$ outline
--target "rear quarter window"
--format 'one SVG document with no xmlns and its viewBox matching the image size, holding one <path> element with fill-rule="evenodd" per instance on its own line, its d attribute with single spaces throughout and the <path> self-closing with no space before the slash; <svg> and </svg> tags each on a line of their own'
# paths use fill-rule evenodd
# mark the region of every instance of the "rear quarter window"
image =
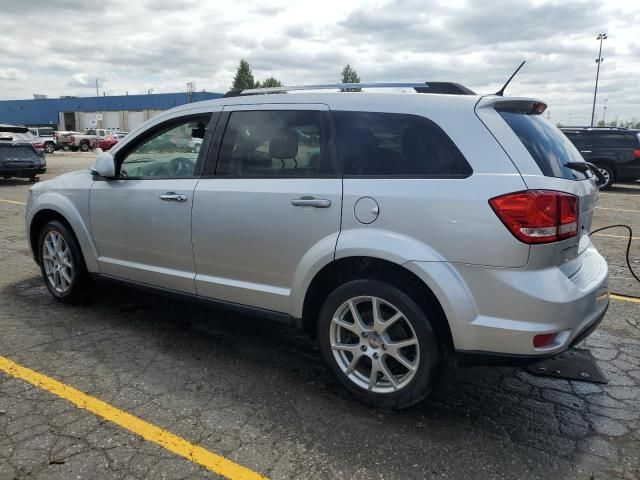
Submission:
<svg viewBox="0 0 640 480">
<path fill-rule="evenodd" d="M 471 167 L 454 143 L 439 126 L 427 118 L 415 115 L 390 113 L 337 111 L 333 113 L 335 123 L 337 148 L 345 176 L 424 177 L 465 178 L 472 174 Z"/>
<path fill-rule="evenodd" d="M 587 178 L 586 174 L 563 166 L 570 162 L 580 162 L 584 161 L 581 155 L 570 140 L 558 129 L 540 115 L 509 111 L 499 111 L 498 112 L 518 137 L 545 176 L 577 180 L 582 180 Z"/>
</svg>

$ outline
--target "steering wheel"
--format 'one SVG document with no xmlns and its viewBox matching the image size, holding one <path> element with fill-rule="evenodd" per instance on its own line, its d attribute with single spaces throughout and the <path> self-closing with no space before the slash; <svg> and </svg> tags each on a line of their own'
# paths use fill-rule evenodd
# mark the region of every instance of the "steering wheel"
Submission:
<svg viewBox="0 0 640 480">
<path fill-rule="evenodd" d="M 173 176 L 192 176 L 194 172 L 195 162 L 189 159 L 182 157 L 178 157 L 171 160 L 167 165 L 167 170 L 168 175 Z"/>
</svg>

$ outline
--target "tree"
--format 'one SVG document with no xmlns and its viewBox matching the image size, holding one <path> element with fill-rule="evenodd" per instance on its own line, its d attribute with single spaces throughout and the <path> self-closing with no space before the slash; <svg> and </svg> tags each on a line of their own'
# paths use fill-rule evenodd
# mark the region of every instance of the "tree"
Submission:
<svg viewBox="0 0 640 480">
<path fill-rule="evenodd" d="M 268 78 L 261 83 L 260 81 L 256 82 L 254 88 L 266 88 L 281 87 L 283 86 L 281 82 L 274 77 L 273 76 Z"/>
<path fill-rule="evenodd" d="M 605 122 L 603 120 L 599 120 L 596 125 L 598 127 L 605 127 Z"/>
<path fill-rule="evenodd" d="M 361 80 L 357 73 L 355 69 L 354 69 L 348 64 L 346 64 L 341 73 L 342 77 L 341 83 L 360 83 Z M 360 92 L 362 89 L 355 89 L 343 89 L 340 91 L 356 92 Z"/>
<path fill-rule="evenodd" d="M 231 88 L 241 90 L 246 89 L 250 89 L 255 87 L 255 81 L 248 62 L 242 58 L 235 74 Z"/>
</svg>

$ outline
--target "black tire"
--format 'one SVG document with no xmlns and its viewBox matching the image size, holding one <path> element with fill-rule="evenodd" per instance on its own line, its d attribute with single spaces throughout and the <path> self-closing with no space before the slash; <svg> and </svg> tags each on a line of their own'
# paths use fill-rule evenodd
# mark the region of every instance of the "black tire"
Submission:
<svg viewBox="0 0 640 480">
<path fill-rule="evenodd" d="M 39 178 L 36 176 L 30 176 L 32 177 L 28 177 L 30 178 L 28 179 L 30 183 L 35 183 L 39 182 Z"/>
<path fill-rule="evenodd" d="M 47 223 L 42 229 L 38 237 L 38 261 L 45 284 L 52 295 L 59 301 L 70 303 L 77 303 L 85 300 L 88 292 L 92 284 L 91 278 L 87 270 L 81 250 L 75 236 L 68 226 L 58 220 L 54 220 Z M 56 232 L 62 236 L 69 250 L 74 273 L 70 282 L 68 290 L 62 293 L 56 290 L 47 276 L 43 254 L 45 248 L 44 241 L 49 232 Z"/>
<path fill-rule="evenodd" d="M 84 142 L 80 144 L 80 150 L 83 152 L 88 152 L 90 149 L 90 144 L 86 142 Z"/>
<path fill-rule="evenodd" d="M 44 149 L 45 153 L 50 154 L 51 154 L 55 151 L 55 147 L 53 143 L 49 142 L 47 142 L 46 144 L 45 142 Z"/>
<path fill-rule="evenodd" d="M 607 179 L 607 182 L 599 187 L 601 191 L 602 190 L 607 190 L 611 188 L 616 179 L 615 174 L 615 170 L 610 166 L 605 164 L 601 164 L 596 166 Z"/>
<path fill-rule="evenodd" d="M 62 150 L 65 151 L 70 151 L 71 149 L 70 145 L 65 143 L 64 145 L 63 143 Z"/>
<path fill-rule="evenodd" d="M 317 336 L 321 353 L 325 361 L 340 384 L 360 401 L 372 407 L 387 409 L 400 409 L 408 407 L 424 399 L 430 392 L 430 385 L 438 370 L 442 357 L 441 350 L 429 319 L 434 318 L 435 312 L 424 312 L 412 297 L 397 287 L 381 281 L 369 279 L 359 279 L 343 284 L 331 293 L 325 301 L 321 310 L 317 325 Z M 334 315 L 350 298 L 369 296 L 381 299 L 397 308 L 412 327 L 420 350 L 420 354 L 415 373 L 408 383 L 396 391 L 381 393 L 371 391 L 351 380 L 341 368 L 333 353 L 331 346 L 331 326 Z"/>
</svg>

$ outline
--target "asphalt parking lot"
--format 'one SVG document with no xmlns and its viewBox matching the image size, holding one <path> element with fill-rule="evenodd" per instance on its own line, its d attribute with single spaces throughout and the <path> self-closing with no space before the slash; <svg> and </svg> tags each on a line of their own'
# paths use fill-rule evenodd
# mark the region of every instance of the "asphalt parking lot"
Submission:
<svg viewBox="0 0 640 480">
<path fill-rule="evenodd" d="M 611 289 L 616 295 L 600 328 L 586 342 L 610 381 L 604 385 L 536 377 L 515 368 L 447 368 L 427 401 L 402 412 L 375 411 L 354 402 L 341 390 L 324 367 L 315 343 L 292 328 L 122 287 L 101 286 L 91 303 L 79 306 L 62 305 L 52 300 L 30 255 L 24 233 L 24 204 L 29 186 L 24 180 L 0 180 L 0 363 L 13 362 L 77 390 L 76 394 L 99 400 L 185 442 L 172 449 L 145 438 L 145 430 L 120 415 L 115 423 L 109 416 L 76 407 L 67 397 L 30 378 L 16 378 L 0 369 L 0 479 L 176 479 L 221 478 L 216 472 L 243 479 L 239 466 L 273 479 L 345 478 L 349 479 L 502 478 L 640 479 L 640 300 L 640 286 L 631 279 L 624 262 L 625 231 L 612 229 L 593 238 L 611 265 Z M 628 223 L 634 230 L 632 258 L 640 259 L 640 184 L 620 185 L 600 197 L 594 228 L 615 223 Z M 48 172 L 42 180 L 91 164 L 92 154 L 56 154 L 48 156 Z M 209 468 L 196 460 L 190 446 L 198 446 L 211 454 Z"/>
</svg>

